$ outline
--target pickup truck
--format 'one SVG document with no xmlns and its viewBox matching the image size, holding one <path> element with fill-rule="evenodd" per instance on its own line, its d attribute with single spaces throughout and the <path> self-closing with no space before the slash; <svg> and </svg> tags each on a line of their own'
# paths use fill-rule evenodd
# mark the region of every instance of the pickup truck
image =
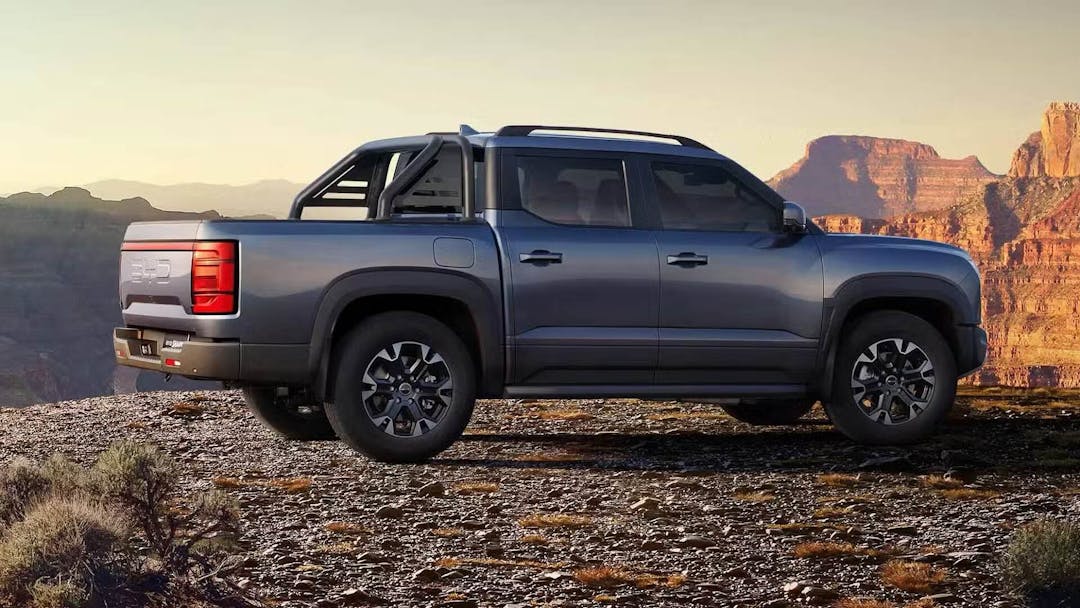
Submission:
<svg viewBox="0 0 1080 608">
<path fill-rule="evenodd" d="M 122 244 L 119 292 L 124 325 L 113 332 L 116 363 L 243 387 L 247 404 L 263 422 L 290 439 L 339 438 L 372 458 L 396 462 L 425 460 L 447 448 L 466 429 L 476 398 L 663 398 L 715 402 L 739 420 L 755 424 L 792 424 L 819 400 L 834 425 L 852 441 L 895 445 L 925 438 L 946 415 L 954 399 L 957 379 L 976 370 L 986 358 L 986 334 L 980 327 L 980 280 L 976 266 L 962 249 L 936 242 L 880 236 L 828 234 L 740 165 L 691 138 L 634 131 L 516 125 L 481 134 L 464 125 L 456 132 L 381 140 L 358 147 L 298 194 L 286 220 L 226 220 L 132 223 Z"/>
</svg>

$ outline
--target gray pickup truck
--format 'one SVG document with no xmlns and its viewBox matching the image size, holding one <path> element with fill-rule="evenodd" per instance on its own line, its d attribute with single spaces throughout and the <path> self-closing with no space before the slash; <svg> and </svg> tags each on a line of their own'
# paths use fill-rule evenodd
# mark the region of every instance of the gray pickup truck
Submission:
<svg viewBox="0 0 1080 608">
<path fill-rule="evenodd" d="M 421 461 L 448 447 L 466 428 L 476 398 L 676 398 L 716 402 L 735 418 L 754 424 L 793 423 L 819 399 L 835 426 L 853 441 L 892 445 L 922 439 L 948 414 L 958 378 L 977 370 L 986 356 L 986 334 L 980 327 L 980 282 L 977 268 L 963 250 L 942 243 L 880 236 L 825 234 L 792 204 L 736 163 L 690 138 L 632 131 L 518 125 L 483 134 L 471 129 L 370 142 L 342 159 L 297 196 L 287 220 L 132 223 L 121 251 L 120 296 L 125 326 L 113 331 L 117 364 L 243 386 L 247 404 L 269 427 L 294 440 L 337 437 L 374 459 Z"/>
</svg>

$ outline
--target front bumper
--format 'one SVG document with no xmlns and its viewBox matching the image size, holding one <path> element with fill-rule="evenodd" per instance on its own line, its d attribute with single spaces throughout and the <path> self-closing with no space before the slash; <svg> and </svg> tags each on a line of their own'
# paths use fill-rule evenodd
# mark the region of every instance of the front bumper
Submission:
<svg viewBox="0 0 1080 608">
<path fill-rule="evenodd" d="M 985 363 L 987 352 L 987 334 L 983 328 L 973 325 L 959 325 L 957 329 L 957 366 L 958 376 L 962 377 L 972 374 Z"/>
<path fill-rule="evenodd" d="M 192 339 L 189 335 L 172 333 L 156 330 L 123 327 L 114 329 L 113 336 L 115 359 L 117 364 L 199 379 L 222 380 L 239 380 L 241 373 L 241 345 L 237 342 L 220 342 Z"/>
</svg>

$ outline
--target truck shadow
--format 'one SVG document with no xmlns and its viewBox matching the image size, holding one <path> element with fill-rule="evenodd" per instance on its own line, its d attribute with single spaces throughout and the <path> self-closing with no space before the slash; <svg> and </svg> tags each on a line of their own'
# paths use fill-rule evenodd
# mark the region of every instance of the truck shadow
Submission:
<svg viewBox="0 0 1080 608">
<path fill-rule="evenodd" d="M 680 472 L 684 474 L 863 471 L 927 473 L 961 470 L 974 474 L 1019 472 L 1080 473 L 1080 420 L 1021 418 L 1010 419 L 970 418 L 948 423 L 936 437 L 917 445 L 896 447 L 864 446 L 849 442 L 822 419 L 785 427 L 705 433 L 686 431 L 663 434 L 630 431 L 590 433 L 470 433 L 461 438 L 478 457 L 453 457 L 453 450 L 430 464 L 441 466 L 459 466 L 516 469 L 570 469 Z"/>
</svg>

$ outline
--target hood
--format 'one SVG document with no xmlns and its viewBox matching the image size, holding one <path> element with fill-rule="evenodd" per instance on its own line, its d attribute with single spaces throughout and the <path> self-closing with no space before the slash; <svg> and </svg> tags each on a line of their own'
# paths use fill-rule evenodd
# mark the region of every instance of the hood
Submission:
<svg viewBox="0 0 1080 608">
<path fill-rule="evenodd" d="M 829 244 L 839 247 L 864 247 L 877 249 L 892 248 L 934 251 L 957 254 L 970 259 L 969 254 L 961 248 L 944 242 L 897 236 L 872 235 L 853 233 L 825 233 L 824 238 Z"/>
</svg>

